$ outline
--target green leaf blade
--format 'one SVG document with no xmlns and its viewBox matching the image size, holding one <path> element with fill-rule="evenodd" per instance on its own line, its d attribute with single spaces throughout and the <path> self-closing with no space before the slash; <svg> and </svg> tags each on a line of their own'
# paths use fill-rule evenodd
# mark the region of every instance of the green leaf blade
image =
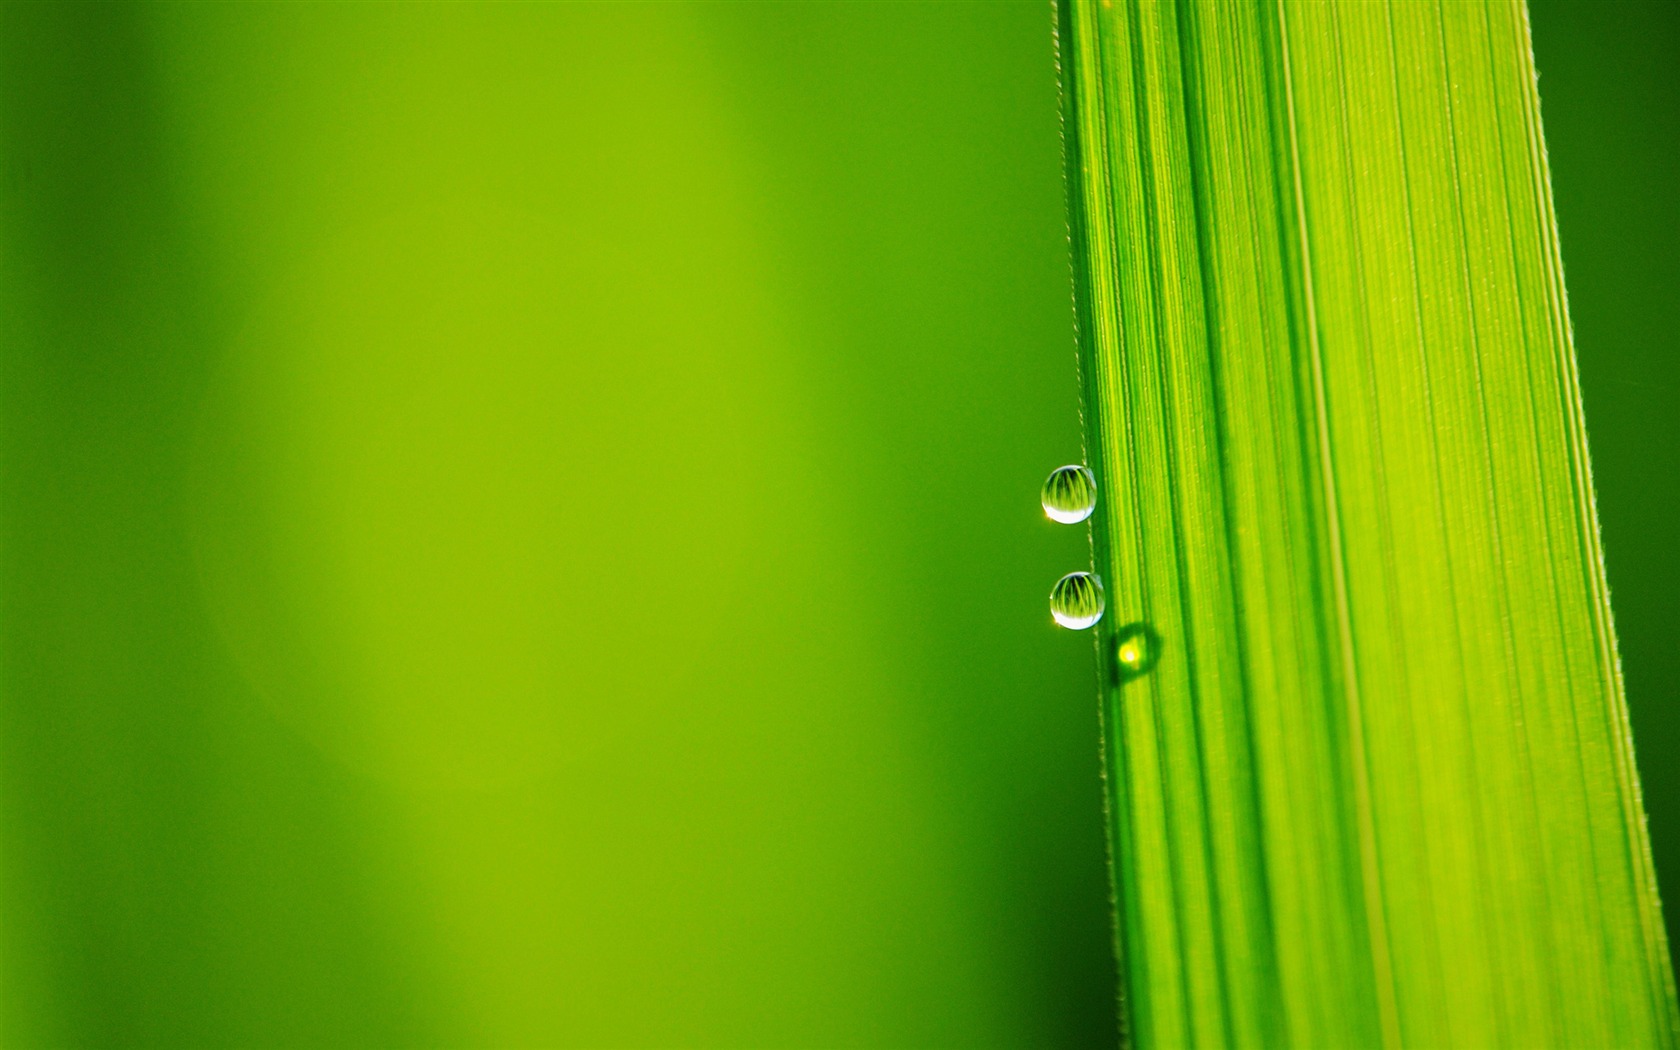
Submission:
<svg viewBox="0 0 1680 1050">
<path fill-rule="evenodd" d="M 1109 580 L 1110 614 L 1097 644 L 1106 667 L 1114 630 L 1144 620 L 1163 634 L 1166 654 L 1152 676 L 1124 684 L 1107 675 L 1106 727 L 1123 989 L 1137 1045 L 1673 1046 L 1674 995 L 1644 830 L 1604 584 L 1523 9 L 1518 4 L 1130 3 L 1061 7 L 1071 211 L 1090 461 L 1106 498 L 1092 524 L 1098 572 Z"/>
</svg>

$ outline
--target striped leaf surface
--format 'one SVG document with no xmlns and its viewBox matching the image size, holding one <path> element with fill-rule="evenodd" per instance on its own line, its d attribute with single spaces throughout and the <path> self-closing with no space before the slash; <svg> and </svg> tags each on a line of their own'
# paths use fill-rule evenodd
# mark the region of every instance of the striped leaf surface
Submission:
<svg viewBox="0 0 1680 1050">
<path fill-rule="evenodd" d="M 1058 16 L 1088 456 L 1102 495 L 1093 524 L 1096 570 L 1107 584 L 1108 614 L 1099 627 L 1118 939 L 1128 1034 L 1136 1046 L 1670 1047 L 1676 1044 L 1675 995 L 1646 837 L 1603 570 L 1525 12 L 1520 2 L 1278 2 L 1070 0 Z M 1159 635 L 1159 663 L 1139 677 L 1115 653 L 1140 623 Z"/>
</svg>

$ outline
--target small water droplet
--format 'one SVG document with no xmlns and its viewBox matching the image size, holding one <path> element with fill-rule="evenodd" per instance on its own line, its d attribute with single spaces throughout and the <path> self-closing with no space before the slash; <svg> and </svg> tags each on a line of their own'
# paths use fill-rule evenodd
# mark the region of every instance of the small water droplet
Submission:
<svg viewBox="0 0 1680 1050">
<path fill-rule="evenodd" d="M 1041 502 L 1047 516 L 1058 523 L 1073 524 L 1084 521 L 1092 514 L 1097 500 L 1097 487 L 1092 471 L 1081 465 L 1068 465 L 1056 469 L 1048 477 L 1041 491 Z"/>
<path fill-rule="evenodd" d="M 1089 572 L 1072 572 L 1063 577 L 1055 584 L 1050 595 L 1050 605 L 1052 616 L 1062 627 L 1077 630 L 1088 628 L 1101 619 L 1105 605 L 1104 589 L 1098 577 Z"/>
<path fill-rule="evenodd" d="M 1132 680 L 1146 675 L 1154 668 L 1160 657 L 1163 643 L 1159 633 L 1146 623 L 1137 622 L 1118 629 L 1114 637 L 1113 650 L 1118 679 L 1123 682 Z"/>
</svg>

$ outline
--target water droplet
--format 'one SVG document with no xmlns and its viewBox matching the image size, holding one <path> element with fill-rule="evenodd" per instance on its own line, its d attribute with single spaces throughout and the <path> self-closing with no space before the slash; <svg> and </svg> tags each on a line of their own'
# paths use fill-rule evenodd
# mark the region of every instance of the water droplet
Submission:
<svg viewBox="0 0 1680 1050">
<path fill-rule="evenodd" d="M 1092 514 L 1097 500 L 1097 489 L 1094 477 L 1090 470 L 1081 465 L 1068 465 L 1056 469 L 1049 475 L 1042 489 L 1041 500 L 1044 511 L 1050 519 L 1059 523 L 1072 524 L 1084 521 Z"/>
<path fill-rule="evenodd" d="M 1138 622 L 1120 628 L 1115 634 L 1113 648 L 1117 677 L 1122 682 L 1133 680 L 1149 673 L 1159 660 L 1163 643 L 1159 634 L 1146 623 Z"/>
<path fill-rule="evenodd" d="M 1106 604 L 1103 587 L 1098 577 L 1088 572 L 1072 572 L 1063 577 L 1055 584 L 1050 595 L 1050 606 L 1053 619 L 1063 627 L 1076 630 L 1088 628 L 1101 619 Z"/>
</svg>

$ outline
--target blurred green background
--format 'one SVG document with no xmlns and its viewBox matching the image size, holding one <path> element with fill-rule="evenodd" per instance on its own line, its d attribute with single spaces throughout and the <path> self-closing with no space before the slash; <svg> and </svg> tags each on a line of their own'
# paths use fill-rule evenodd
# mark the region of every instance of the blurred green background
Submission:
<svg viewBox="0 0 1680 1050">
<path fill-rule="evenodd" d="M 1036 505 L 1045 472 L 1080 455 L 1049 7 L 1037 3 L 968 6 L 362 5 L 7 5 L 0 28 L 0 266 L 0 767 L 4 827 L 0 1039 L 4 1047 L 1083 1046 L 1112 1042 L 1113 1014 L 1090 641 L 1052 627 L 1044 599 L 1057 575 L 1087 563 L 1085 531 L 1048 525 Z"/>
<path fill-rule="evenodd" d="M 1610 587 L 1640 772 L 1671 947 L 1680 951 L 1680 763 L 1680 567 L 1680 4 L 1670 0 L 1529 0 L 1535 57 Z"/>
<path fill-rule="evenodd" d="M 1035 489 L 1079 444 L 1049 9 L 1035 1 L 967 5 L 3 5 L 0 24 L 0 1045 L 166 1047 L 1101 1047 L 1114 1042 L 1090 643 L 1051 627 L 1043 599 L 1053 579 L 1087 560 L 1084 532 L 1043 522 Z M 1675 617 L 1677 235 L 1675 7 L 1538 0 L 1533 18 L 1612 579 L 1662 875 L 1680 877 L 1680 776 L 1660 760 L 1679 741 Z"/>
</svg>

